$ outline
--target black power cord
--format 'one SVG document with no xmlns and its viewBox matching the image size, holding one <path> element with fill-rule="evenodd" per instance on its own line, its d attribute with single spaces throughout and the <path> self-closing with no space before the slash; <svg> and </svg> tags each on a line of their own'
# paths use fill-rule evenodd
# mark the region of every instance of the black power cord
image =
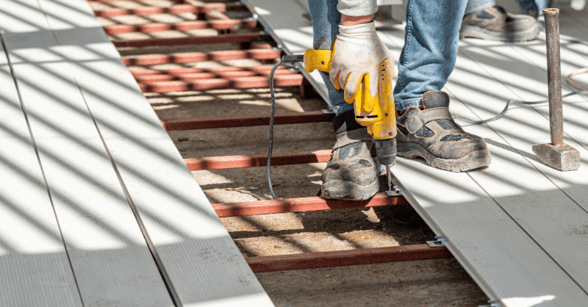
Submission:
<svg viewBox="0 0 588 307">
<path fill-rule="evenodd" d="M 509 99 L 506 104 L 504 108 L 501 112 L 494 116 L 483 120 L 475 121 L 459 116 L 453 116 L 454 119 L 458 119 L 466 122 L 472 125 L 477 125 L 484 124 L 490 122 L 495 121 L 503 117 L 507 112 L 511 104 L 530 105 L 542 104 L 550 101 L 548 99 L 544 100 L 534 101 L 525 101 L 521 100 Z M 567 94 L 562 95 L 562 99 L 571 96 L 581 94 L 588 94 L 588 91 L 575 91 Z"/>
<path fill-rule="evenodd" d="M 271 160 L 273 148 L 273 133 L 275 110 L 275 103 L 274 80 L 274 75 L 275 71 L 280 65 L 285 64 L 293 64 L 297 62 L 302 62 L 305 56 L 301 55 L 287 55 L 282 57 L 273 67 L 270 73 L 269 81 L 270 85 L 271 105 L 271 109 L 269 129 L 269 135 L 270 139 L 269 143 L 267 163 L 267 177 L 269 189 L 273 199 L 277 199 L 273 189 L 271 178 Z"/>
<path fill-rule="evenodd" d="M 504 109 L 498 114 L 490 118 L 478 121 L 473 121 L 469 119 L 459 116 L 453 116 L 454 119 L 459 119 L 469 123 L 471 125 L 478 125 L 483 124 L 497 120 L 503 117 L 507 112 L 511 104 L 529 105 L 533 105 L 545 103 L 549 102 L 549 99 L 537 101 L 528 102 L 522 100 L 508 99 Z M 566 79 L 568 85 L 578 90 L 564 95 L 563 94 L 562 99 L 571 96 L 581 94 L 579 95 L 588 94 L 586 88 L 580 85 L 572 79 L 575 76 L 584 73 L 588 72 L 588 68 L 583 68 L 569 75 Z M 588 45 L 588 42 L 583 41 L 579 40 L 567 40 L 568 43 Z M 544 24 L 540 24 L 542 27 L 541 31 L 545 32 Z M 548 7 L 552 7 L 550 4 Z"/>
</svg>

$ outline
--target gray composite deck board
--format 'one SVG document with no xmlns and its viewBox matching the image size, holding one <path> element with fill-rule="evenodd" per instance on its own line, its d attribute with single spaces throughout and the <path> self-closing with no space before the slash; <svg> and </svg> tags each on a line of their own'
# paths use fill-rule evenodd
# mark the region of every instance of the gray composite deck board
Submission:
<svg viewBox="0 0 588 307">
<path fill-rule="evenodd" d="M 548 121 L 531 108 L 515 106 L 503 119 L 487 124 L 492 130 L 485 126 L 472 126 L 465 129 L 486 138 L 493 157 L 492 165 L 486 170 L 469 174 L 533 239 L 551 257 L 586 291 L 588 285 L 586 277 L 587 270 L 586 259 L 578 256 L 588 248 L 588 240 L 578 233 L 588 221 L 586 210 L 580 206 L 556 185 L 554 185 L 551 178 L 536 168 L 547 168 L 538 162 L 532 153 L 531 145 L 549 142 Z M 475 40 L 465 40 L 460 43 L 460 58 L 446 88 L 456 99 L 452 103 L 452 110 L 463 101 L 478 115 L 476 119 L 489 117 L 500 112 L 507 99 L 518 99 L 535 100 L 544 99 L 547 93 L 546 72 L 539 70 L 516 56 L 517 51 L 507 45 Z M 573 177 L 585 182 L 588 178 L 585 172 L 566 173 L 568 178 Z M 500 72 L 499 76 L 488 74 L 484 69 Z M 572 101 L 583 100 L 583 97 L 571 97 L 565 100 Z M 573 186 L 575 191 L 582 191 L 582 186 L 577 186 L 577 179 Z M 534 282 L 551 278 L 546 275 Z M 487 64 L 481 69 L 480 62 Z M 521 96 L 512 95 L 517 91 Z M 559 177 L 562 173 L 555 171 Z"/>
<path fill-rule="evenodd" d="M 588 301 L 588 296 L 585 289 L 587 262 L 581 255 L 587 248 L 588 241 L 580 232 L 588 223 L 588 213 L 568 191 L 585 195 L 587 176 L 578 172 L 564 178 L 543 170 L 531 153 L 529 142 L 544 143 L 549 141 L 546 119 L 534 109 L 514 107 L 503 121 L 487 126 L 468 127 L 467 129 L 487 138 L 494 161 L 490 168 L 468 174 L 454 174 L 433 169 L 416 162 L 400 159 L 394 170 L 397 179 L 408 191 L 407 198 L 435 232 L 448 238 L 448 247 L 490 298 L 499 300 L 507 306 L 584 306 Z M 505 72 L 498 78 L 510 82 L 506 86 L 484 70 L 465 52 L 460 52 L 458 66 L 446 88 L 453 96 L 452 111 L 462 116 L 476 119 L 489 117 L 502 109 L 508 98 L 542 100 L 547 94 L 546 75 L 541 69 L 516 57 L 513 53 L 520 52 L 507 45 L 495 42 L 481 42 L 488 45 L 480 47 L 481 58 L 491 61 L 503 61 L 495 64 L 495 69 Z M 290 15 L 297 16 L 299 4 L 285 1 L 247 0 L 249 7 L 254 9 L 291 53 L 301 53 L 312 46 L 312 37 L 301 15 L 296 22 L 284 17 L 285 12 L 297 12 Z M 404 26 L 400 25 L 380 30 L 380 37 L 398 58 L 404 39 Z M 461 43 L 460 47 L 471 52 L 476 45 L 468 40 Z M 585 101 L 584 97 L 579 96 L 566 99 L 569 103 Z M 557 180 L 567 180 L 566 189 L 553 183 Z M 292 37 L 301 37 L 307 35 L 306 41 L 290 42 Z M 528 149 L 520 150 L 521 141 L 527 142 Z M 510 124 L 514 131 L 502 135 Z M 293 35 L 289 29 L 293 29 L 301 33 Z M 501 50 L 490 50 L 497 45 L 501 46 Z"/>
<path fill-rule="evenodd" d="M 531 151 L 531 145 L 549 142 L 548 121 L 533 109 L 526 107 L 511 110 L 500 120 L 486 125 L 465 127 L 468 131 L 484 137 L 489 145 L 493 161 L 489 169 L 468 173 L 528 234 L 584 289 L 588 289 L 588 268 L 586 259 L 580 256 L 584 250 L 588 249 L 588 237 L 581 235 L 581 231 L 588 223 L 588 213 L 555 184 L 546 167 L 538 161 Z M 468 106 L 478 113 L 480 118 L 488 117 L 490 112 L 481 110 L 488 108 L 495 110 L 500 110 L 500 98 L 475 99 L 481 95 L 475 95 L 476 89 L 456 85 L 451 82 L 447 86 L 447 90 L 455 95 L 454 104 L 467 99 Z M 562 178 L 584 181 L 583 186 L 576 182 L 571 185 L 575 190 L 586 190 L 586 173 L 579 172 L 563 173 L 554 171 L 553 175 Z M 504 87 L 487 81 L 485 84 L 499 91 L 510 92 Z M 476 63 L 460 63 L 471 69 Z M 583 157 L 588 153 L 585 149 L 581 148 Z M 458 70 L 455 77 L 460 75 Z"/>
<path fill-rule="evenodd" d="M 519 153 L 512 149 L 494 132 L 487 129 L 480 133 L 478 128 L 468 127 L 467 130 L 483 136 L 488 140 L 494 161 L 489 169 L 481 172 L 472 172 L 471 176 L 505 211 L 511 217 L 535 240 L 535 235 L 543 236 L 542 243 L 548 244 L 550 250 L 562 263 L 567 262 L 569 268 L 585 268 L 584 259 L 573 254 L 585 247 L 585 241 L 581 238 L 561 236 L 561 242 L 550 244 L 554 237 L 553 232 L 558 232 L 561 221 L 556 214 L 563 216 L 573 217 L 570 221 L 571 227 L 580 226 L 587 221 L 585 212 L 579 207 L 523 158 Z M 499 112 L 504 106 L 507 99 L 516 97 L 509 96 L 498 89 L 504 89 L 508 94 L 509 90 L 492 77 L 476 70 L 478 64 L 472 61 L 467 62 L 468 58 L 460 55 L 456 68 L 451 77 L 446 89 L 453 94 L 458 90 L 462 90 L 459 97 L 468 103 L 468 108 L 455 98 L 452 104 L 452 112 L 459 108 L 467 114 L 472 107 L 470 103 L 477 103 L 475 111 L 487 111 L 484 113 L 477 112 L 481 118 L 487 118 Z M 386 31 L 383 36 L 387 36 L 398 45 L 392 52 L 399 52 L 403 41 L 403 32 Z M 490 288 L 497 289 L 504 283 L 486 276 L 479 283 L 490 283 Z M 529 278 L 527 282 L 540 284 L 551 277 L 547 274 L 540 274 L 536 280 Z M 556 296 L 555 300 L 546 301 L 541 305 L 561 304 L 565 305 L 570 302 L 561 302 L 562 296 Z M 528 99 L 542 99 L 541 93 L 530 91 Z M 514 304 L 506 295 L 497 293 L 494 297 L 509 301 L 508 305 Z M 540 209 L 532 206 L 534 201 L 541 200 L 544 207 Z M 502 80 L 515 80 L 516 74 L 512 72 L 509 77 L 503 76 Z M 534 189 L 541 187 L 552 193 L 537 193 Z M 557 203 L 562 202 L 566 206 L 552 208 L 554 199 Z M 514 132 L 516 136 L 526 138 L 526 132 Z M 576 282 L 585 278 L 581 274 L 576 274 Z M 582 298 L 574 304 L 581 307 Z M 460 50 L 467 49 L 461 47 L 469 43 L 461 42 Z M 557 248 L 571 248 L 569 252 Z M 478 270 L 476 264 L 464 264 L 464 266 L 473 265 Z M 395 171 L 400 178 L 404 178 L 404 172 L 401 176 Z M 428 173 L 437 172 L 429 169 Z M 512 288 L 520 290 L 520 286 Z M 484 51 L 489 52 L 487 46 Z M 570 99 L 583 99 L 575 97 Z M 503 148 L 509 148 L 512 152 Z M 581 297 L 582 293 L 576 293 Z M 511 64 L 500 62 L 505 65 Z M 526 153 L 530 152 L 530 147 Z"/>
<path fill-rule="evenodd" d="M 0 229 L 0 306 L 48 306 L 81 307 L 82 304 L 57 221 L 33 144 L 4 49 L 0 44 Z"/>
<path fill-rule="evenodd" d="M 71 59 L 69 64 L 123 182 L 130 199 L 135 206 L 173 287 L 184 306 L 269 306 L 273 305 L 205 196 L 134 79 L 122 62 L 117 51 L 108 39 L 85 0 L 41 0 L 42 7 L 48 14 L 50 23 L 64 56 Z M 60 19 L 58 12 L 68 12 L 68 19 Z"/>
<path fill-rule="evenodd" d="M 85 306 L 173 306 L 172 301 L 125 196 L 94 122 L 75 79 L 67 56 L 57 42 L 44 14 L 37 0 L 3 1 L 1 10 L 19 21 L 23 27 L 7 18 L 0 21 L 8 51 L 39 154 L 40 160 L 81 296 Z M 64 11 L 58 16 L 69 16 Z"/>
<path fill-rule="evenodd" d="M 588 222 L 585 206 L 579 204 L 553 183 L 553 175 L 573 180 L 572 189 L 583 194 L 588 176 L 585 171 L 564 174 L 553 170 L 539 163 L 531 152 L 531 145 L 549 142 L 548 120 L 529 107 L 515 107 L 503 119 L 490 123 L 486 126 L 471 126 L 466 129 L 486 138 L 493 156 L 493 162 L 489 169 L 469 174 L 541 247 L 551 257 L 586 291 L 588 287 L 586 276 L 588 268 L 586 259 L 580 256 L 588 247 L 588 241 L 585 236 L 578 235 Z M 528 45 L 518 48 L 498 43 L 473 40 L 465 40 L 460 45 L 460 56 L 455 70 L 445 88 L 460 100 L 454 100 L 452 107 L 463 101 L 479 116 L 474 119 L 487 118 L 498 113 L 504 106 L 506 100 L 510 98 L 532 100 L 544 99 L 547 93 L 546 72 L 517 57 L 517 53 L 528 49 Z M 569 97 L 567 101 L 583 101 L 584 97 Z M 484 69 L 493 72 L 498 75 L 490 75 Z M 546 169 L 552 176 L 547 175 L 542 169 Z M 546 274 L 541 280 L 551 278 Z M 513 95 L 516 91 L 520 96 Z"/>
<path fill-rule="evenodd" d="M 586 149 L 588 130 L 586 119 L 588 115 L 585 98 L 581 96 L 566 99 L 564 110 L 566 142 L 579 150 L 581 155 L 581 165 L 579 171 L 562 173 L 542 164 L 530 153 L 532 144 L 550 143 L 548 113 L 548 109 L 544 106 L 522 107 L 511 110 L 503 120 L 488 124 L 508 143 L 508 149 L 521 153 L 541 173 L 551 182 L 551 188 L 548 184 L 542 185 L 540 176 L 525 176 L 521 169 L 515 172 L 503 172 L 500 177 L 506 181 L 508 177 L 514 178 L 513 173 L 522 178 L 518 180 L 512 180 L 511 188 L 495 187 L 497 193 L 509 193 L 515 183 L 529 191 L 522 194 L 530 200 L 539 197 L 523 212 L 525 202 L 520 200 L 509 211 L 520 218 L 521 213 L 525 215 L 522 220 L 533 218 L 534 226 L 526 224 L 525 228 L 533 237 L 562 267 L 584 290 L 588 292 L 588 263 L 583 255 L 588 248 L 586 211 L 588 213 L 588 153 Z M 500 64 L 481 58 L 468 48 L 463 51 L 469 58 L 477 60 L 480 76 L 484 73 L 481 69 L 492 71 L 493 77 L 507 84 L 513 82 L 503 77 L 511 71 L 525 71 L 535 78 L 522 78 L 516 81 L 516 89 L 512 93 L 521 92 L 547 88 L 547 77 L 544 40 L 540 37 L 539 44 L 503 46 L 492 47 L 490 51 L 511 55 L 514 59 L 508 67 L 497 68 Z M 562 68 L 564 75 L 580 68 L 588 66 L 588 60 L 564 47 L 562 51 Z M 471 105 L 481 108 L 486 108 L 490 105 L 499 103 L 497 99 L 486 97 L 483 107 L 477 99 L 469 99 Z M 454 88 L 451 83 L 447 86 L 452 93 L 461 92 L 463 99 L 471 95 L 465 87 Z M 486 83 L 495 90 L 501 86 Z M 470 63 L 462 63 L 469 68 L 475 67 Z M 483 183 L 479 181 L 485 188 L 493 183 Z M 525 94 L 517 94 L 521 99 Z M 542 83 L 539 87 L 534 82 Z M 504 93 L 509 91 L 504 87 Z M 504 206 L 513 206 L 509 203 Z"/>
<path fill-rule="evenodd" d="M 539 303 L 543 306 L 582 306 L 588 298 L 583 290 L 549 257 L 493 199 L 489 197 L 483 189 L 466 174 L 455 174 L 443 172 L 431 172 L 430 168 L 417 162 L 399 160 L 394 169 L 394 175 L 401 179 L 395 181 L 407 189 L 405 197 L 435 232 L 448 238 L 447 247 L 487 295 L 492 299 L 501 301 L 507 306 L 531 306 Z"/>
</svg>

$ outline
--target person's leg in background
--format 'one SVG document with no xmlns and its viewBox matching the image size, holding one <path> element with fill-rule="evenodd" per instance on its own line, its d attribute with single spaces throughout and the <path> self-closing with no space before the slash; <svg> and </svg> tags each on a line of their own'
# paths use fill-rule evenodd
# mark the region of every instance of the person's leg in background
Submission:
<svg viewBox="0 0 588 307">
<path fill-rule="evenodd" d="M 336 7 L 339 0 L 308 0 L 313 26 L 313 35 L 314 37 L 313 48 L 317 50 L 332 50 L 337 35 L 339 31 L 338 25 L 340 24 L 341 17 Z M 328 73 L 320 72 L 327 87 L 331 102 L 335 107 L 337 116 L 353 109 L 352 105 L 345 102 L 342 91 L 337 90 L 330 82 Z"/>
<path fill-rule="evenodd" d="M 405 36 L 405 41 L 398 63 L 398 80 L 394 89 L 396 109 L 401 112 L 411 106 L 420 106 L 421 96 L 427 91 L 440 91 L 445 84 L 455 65 L 459 39 L 460 24 L 464 14 L 467 0 L 439 0 L 419 1 L 409 0 L 407 4 Z"/>
<path fill-rule="evenodd" d="M 495 0 L 469 0 L 466 9 L 460 33 L 460 37 L 465 38 L 475 38 L 498 41 L 511 42 L 519 42 L 532 40 L 536 38 L 540 32 L 540 28 L 535 18 L 540 11 L 547 6 L 548 0 L 517 0 L 527 15 L 516 15 L 509 13 L 503 8 L 497 5 Z"/>
<path fill-rule="evenodd" d="M 490 157 L 485 141 L 474 135 L 467 133 L 455 123 L 448 110 L 449 98 L 447 94 L 441 91 L 454 68 L 457 56 L 460 26 L 466 9 L 467 0 L 409 0 L 407 4 L 405 43 L 399 59 L 398 79 L 394 91 L 394 96 L 398 117 L 397 121 L 398 133 L 397 137 L 398 147 L 398 155 L 410 159 L 419 159 L 436 168 L 458 172 L 484 167 L 490 165 Z"/>
</svg>

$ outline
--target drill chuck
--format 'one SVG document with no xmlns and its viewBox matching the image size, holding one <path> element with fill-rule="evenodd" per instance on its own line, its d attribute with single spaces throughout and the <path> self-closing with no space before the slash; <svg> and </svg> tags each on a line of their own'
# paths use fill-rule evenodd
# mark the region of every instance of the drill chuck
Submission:
<svg viewBox="0 0 588 307">
<path fill-rule="evenodd" d="M 391 139 L 381 140 L 375 140 L 376 152 L 377 157 L 380 164 L 388 166 L 391 166 L 395 164 L 397 153 L 397 148 L 396 137 Z"/>
<path fill-rule="evenodd" d="M 304 55 L 284 55 L 282 58 L 282 62 L 285 63 L 290 63 L 303 62 L 304 60 Z"/>
</svg>

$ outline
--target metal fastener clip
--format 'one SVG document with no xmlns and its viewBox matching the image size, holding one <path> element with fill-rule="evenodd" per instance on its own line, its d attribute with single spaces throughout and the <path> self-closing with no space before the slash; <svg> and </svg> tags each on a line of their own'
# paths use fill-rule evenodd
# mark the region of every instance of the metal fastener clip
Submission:
<svg viewBox="0 0 588 307">
<path fill-rule="evenodd" d="M 404 191 L 404 188 L 400 186 L 394 186 L 393 185 L 392 190 L 385 191 L 387 195 L 392 197 L 393 196 L 401 196 L 403 191 Z"/>
<path fill-rule="evenodd" d="M 444 247 L 446 246 L 445 243 L 447 240 L 447 238 L 443 236 L 435 236 L 436 241 L 426 241 L 426 242 L 429 246 L 433 248 Z"/>
<path fill-rule="evenodd" d="M 496 300 L 490 300 L 488 301 L 489 305 L 479 305 L 479 307 L 503 307 L 503 304 Z"/>
</svg>

